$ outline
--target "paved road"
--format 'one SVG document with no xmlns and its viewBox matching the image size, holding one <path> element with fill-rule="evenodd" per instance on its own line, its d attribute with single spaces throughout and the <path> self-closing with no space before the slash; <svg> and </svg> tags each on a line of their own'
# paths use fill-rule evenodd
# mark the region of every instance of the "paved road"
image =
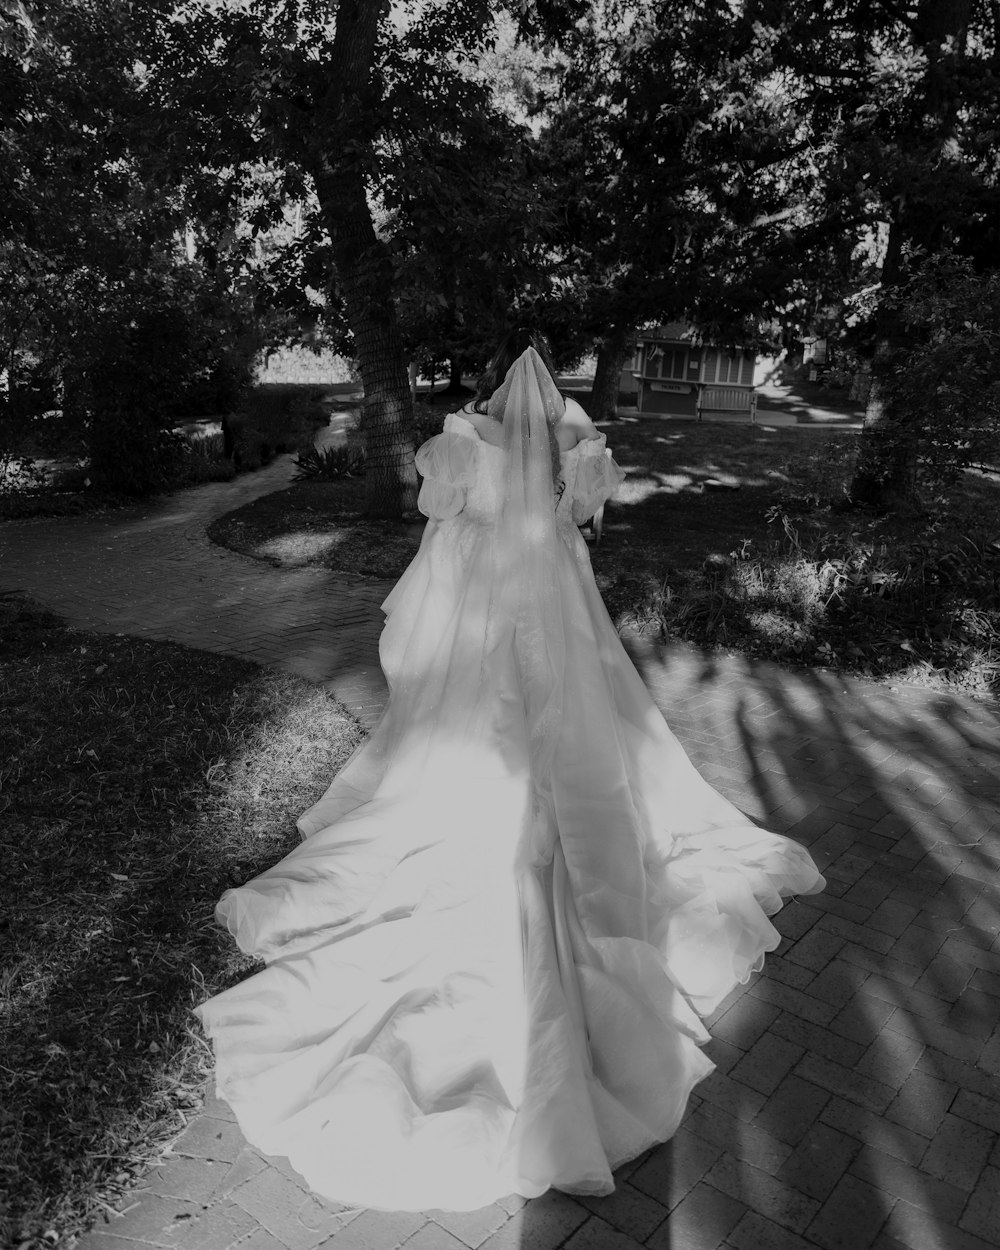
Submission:
<svg viewBox="0 0 1000 1250">
<path fill-rule="evenodd" d="M 988 1250 L 1000 1225 L 1000 712 L 995 705 L 902 687 L 897 689 L 633 639 L 631 651 L 660 707 L 705 775 L 753 817 L 808 844 L 829 878 L 827 892 L 786 906 L 776 920 L 785 940 L 762 972 L 724 1002 L 711 1024 L 716 1072 L 696 1090 L 686 1122 L 674 1139 L 621 1170 L 613 1198 L 585 1201 L 554 1193 L 526 1204 L 514 1198 L 470 1214 L 399 1214 L 339 1209 L 308 1194 L 281 1159 L 267 1159 L 245 1145 L 226 1107 L 211 1096 L 139 1189 L 80 1243 L 80 1250 L 229 1250 L 395 1250 L 780 1250 Z M 0 524 L 0 591 L 23 590 L 81 627 L 141 634 L 250 657 L 326 683 L 369 722 L 385 700 L 375 652 L 385 585 L 339 578 L 319 570 L 278 570 L 214 548 L 203 536 L 209 519 L 287 482 L 287 459 L 250 478 L 183 491 L 171 500 L 100 518 Z"/>
</svg>

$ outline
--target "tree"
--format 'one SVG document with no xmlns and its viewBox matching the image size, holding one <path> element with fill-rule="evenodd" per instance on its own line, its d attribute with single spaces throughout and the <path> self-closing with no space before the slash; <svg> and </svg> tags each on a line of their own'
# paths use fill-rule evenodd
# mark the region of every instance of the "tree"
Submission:
<svg viewBox="0 0 1000 1250">
<path fill-rule="evenodd" d="M 997 212 L 1000 200 L 995 156 L 1000 116 L 996 93 L 998 22 L 996 6 L 985 0 L 918 0 L 913 4 L 836 0 L 818 13 L 814 5 L 763 0 L 752 5 L 752 17 L 769 33 L 775 64 L 788 77 L 815 155 L 817 179 L 828 202 L 842 204 L 845 218 L 853 221 L 858 264 L 840 291 L 858 302 L 853 341 L 873 362 L 873 383 L 865 419 L 865 447 L 850 491 L 857 502 L 908 508 L 918 499 L 918 438 L 905 431 L 918 417 L 897 401 L 898 390 L 886 383 L 898 366 L 909 332 L 898 295 L 928 257 L 947 250 L 969 257 L 980 268 L 995 268 L 998 257 Z"/>
<path fill-rule="evenodd" d="M 693 0 L 684 4 L 595 4 L 573 37 L 571 63 L 557 112 L 545 135 L 550 163 L 558 173 L 565 208 L 561 274 L 563 298 L 600 345 L 594 402 L 600 416 L 612 415 L 622 361 L 634 328 L 653 321 L 690 321 L 718 341 L 753 345 L 760 339 L 762 323 L 787 307 L 797 276 L 776 259 L 788 251 L 787 234 L 809 230 L 808 250 L 828 246 L 839 225 L 821 210 L 795 111 L 756 24 L 724 0 Z"/>
<path fill-rule="evenodd" d="M 533 168 L 530 135 L 484 108 L 466 117 L 460 135 L 434 131 L 408 145 L 386 186 L 387 227 L 397 262 L 397 286 L 409 356 L 429 363 L 450 362 L 452 381 L 471 368 L 482 369 L 503 332 L 523 308 L 531 291 L 544 281 L 545 249 L 552 231 L 551 212 Z"/>
<path fill-rule="evenodd" d="M 175 113 L 184 113 L 189 100 L 204 115 L 206 157 L 217 172 L 226 164 L 247 169 L 262 163 L 276 171 L 271 195 L 260 198 L 254 228 L 263 230 L 276 219 L 289 198 L 301 201 L 313 198 L 332 261 L 330 304 L 343 306 L 365 390 L 363 420 L 367 449 L 367 510 L 370 515 L 398 516 L 415 505 L 411 405 L 403 340 L 396 306 L 399 248 L 393 248 L 389 208 L 394 176 L 393 153 L 404 152 L 411 189 L 432 182 L 447 143 L 431 137 L 463 134 L 464 121 L 482 108 L 483 92 L 463 70 L 492 34 L 492 10 L 489 4 L 435 2 L 392 10 L 387 0 L 353 0 L 349 5 L 320 0 L 258 0 L 247 9 L 191 3 L 189 20 L 174 33 L 175 50 L 168 59 L 161 86 Z M 233 140 L 226 149 L 208 150 L 215 114 Z"/>
<path fill-rule="evenodd" d="M 219 373 L 220 361 L 240 357 L 240 322 L 247 319 L 249 299 L 224 270 L 189 260 L 183 241 L 189 218 L 190 184 L 203 173 L 180 142 L 175 160 L 169 155 L 182 123 L 169 128 L 157 105 L 148 66 L 161 47 L 174 6 L 165 2 L 138 6 L 120 0 L 102 5 L 65 1 L 31 9 L 18 6 L 19 23 L 0 47 L 0 62 L 15 73 L 0 76 L 7 88 L 0 117 L 0 180 L 9 192 L 0 213 L 0 284 L 6 297 L 0 325 L 7 351 L 8 402 L 27 392 L 27 383 L 43 374 L 57 387 L 62 432 L 71 431 L 89 450 L 92 481 L 138 493 L 158 488 L 167 482 L 171 429 L 191 385 Z M 49 417 L 42 434 L 60 426 Z"/>
<path fill-rule="evenodd" d="M 880 380 L 885 402 L 908 417 L 882 428 L 878 456 L 914 464 L 919 484 L 943 495 L 966 467 L 996 467 L 1000 461 L 1000 270 L 978 274 L 969 260 L 945 251 L 932 256 L 912 257 L 906 267 L 909 276 L 884 297 L 900 330 L 901 344 L 884 360 Z M 906 443 L 903 447 L 889 445 L 889 440 Z"/>
</svg>

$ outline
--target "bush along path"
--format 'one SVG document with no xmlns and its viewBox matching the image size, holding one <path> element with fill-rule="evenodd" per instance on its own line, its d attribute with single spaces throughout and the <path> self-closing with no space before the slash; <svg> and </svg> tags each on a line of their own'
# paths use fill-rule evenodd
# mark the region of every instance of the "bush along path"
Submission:
<svg viewBox="0 0 1000 1250">
<path fill-rule="evenodd" d="M 696 1244 L 714 1250 L 905 1247 L 985 1250 L 994 1243 L 1000 1153 L 1000 713 L 994 704 L 916 687 L 899 691 L 825 671 L 802 670 L 635 637 L 629 642 L 644 678 L 683 744 L 707 778 L 755 819 L 808 845 L 829 879 L 825 893 L 789 904 L 775 920 L 783 941 L 763 970 L 726 1000 L 709 1023 L 715 1072 L 697 1089 L 677 1137 L 619 1170 L 615 1196 L 597 1201 L 552 1193 L 530 1203 L 511 1198 L 474 1213 L 384 1213 L 342 1209 L 308 1194 L 283 1160 L 266 1158 L 246 1146 L 227 1109 L 212 1097 L 191 1112 L 160 1161 L 79 1243 L 79 1250 L 229 1250 L 391 1249 L 426 1250 L 656 1250 Z M 213 516 L 287 482 L 287 461 L 253 478 L 187 491 L 167 503 L 100 520 L 14 523 L 0 529 L 0 589 L 26 591 L 81 626 L 183 640 L 190 646 L 246 654 L 377 695 L 376 643 L 385 584 L 354 581 L 317 568 L 278 569 L 210 548 L 203 531 Z"/>
</svg>

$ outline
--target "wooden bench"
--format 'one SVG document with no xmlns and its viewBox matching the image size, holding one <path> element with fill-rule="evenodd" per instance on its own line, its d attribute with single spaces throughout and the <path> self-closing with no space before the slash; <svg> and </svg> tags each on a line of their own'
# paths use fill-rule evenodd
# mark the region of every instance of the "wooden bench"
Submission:
<svg viewBox="0 0 1000 1250">
<path fill-rule="evenodd" d="M 700 422 L 704 412 L 748 413 L 752 424 L 757 422 L 757 398 L 756 391 L 747 387 L 710 385 L 699 387 L 697 402 L 697 418 Z"/>
<path fill-rule="evenodd" d="M 588 529 L 595 544 L 600 542 L 602 534 L 605 505 L 602 503 L 593 516 L 580 527 L 586 539 Z"/>
</svg>

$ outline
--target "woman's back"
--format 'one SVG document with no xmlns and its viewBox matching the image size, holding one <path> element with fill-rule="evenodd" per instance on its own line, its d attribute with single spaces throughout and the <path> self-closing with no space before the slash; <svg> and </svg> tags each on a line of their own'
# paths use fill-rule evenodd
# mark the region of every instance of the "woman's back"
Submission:
<svg viewBox="0 0 1000 1250">
<path fill-rule="evenodd" d="M 562 419 L 554 428 L 554 433 L 562 453 L 569 451 L 579 442 L 587 438 L 598 438 L 600 434 L 581 405 L 572 397 L 565 397 L 565 409 Z M 472 400 L 457 413 L 472 425 L 483 441 L 496 446 L 503 446 L 503 426 L 486 414 L 476 410 Z"/>
</svg>

